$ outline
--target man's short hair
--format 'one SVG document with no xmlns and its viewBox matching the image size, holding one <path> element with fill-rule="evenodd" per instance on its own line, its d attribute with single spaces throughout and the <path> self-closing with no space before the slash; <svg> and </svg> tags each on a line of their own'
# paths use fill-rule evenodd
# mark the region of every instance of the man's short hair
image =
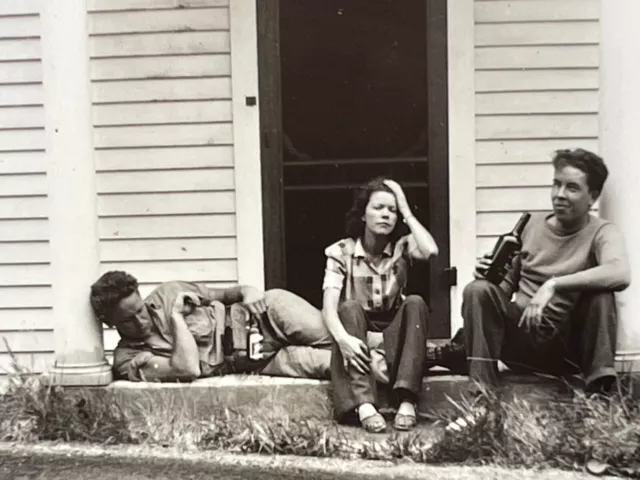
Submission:
<svg viewBox="0 0 640 480">
<path fill-rule="evenodd" d="M 93 310 L 97 318 L 108 326 L 112 326 L 111 321 L 111 316 L 121 300 L 129 296 L 138 290 L 138 282 L 136 278 L 129 274 L 123 271 L 109 271 L 101 276 L 91 287 L 90 302 Z"/>
<path fill-rule="evenodd" d="M 602 191 L 605 182 L 608 176 L 608 170 L 602 158 L 595 153 L 579 148 L 573 150 L 569 149 L 556 150 L 553 160 L 553 165 L 555 169 L 562 168 L 566 166 L 570 166 L 578 169 L 584 172 L 587 178 L 587 185 L 596 199 Z"/>
</svg>

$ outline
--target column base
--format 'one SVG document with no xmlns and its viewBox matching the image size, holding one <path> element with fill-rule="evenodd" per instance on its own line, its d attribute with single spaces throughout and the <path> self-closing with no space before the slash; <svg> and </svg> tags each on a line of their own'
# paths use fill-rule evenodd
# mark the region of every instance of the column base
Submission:
<svg viewBox="0 0 640 480">
<path fill-rule="evenodd" d="M 640 373 L 640 351 L 621 351 L 616 354 L 615 363 L 616 361 L 616 370 L 620 373 Z"/>
<path fill-rule="evenodd" d="M 83 366 L 65 365 L 55 366 L 50 370 L 42 375 L 43 382 L 49 385 L 56 386 L 105 386 L 113 381 L 113 376 L 111 366 L 106 362 L 102 365 Z"/>
</svg>

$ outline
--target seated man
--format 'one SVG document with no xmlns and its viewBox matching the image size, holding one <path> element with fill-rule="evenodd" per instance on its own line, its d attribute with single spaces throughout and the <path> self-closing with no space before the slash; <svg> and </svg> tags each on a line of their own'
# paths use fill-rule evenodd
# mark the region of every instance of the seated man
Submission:
<svg viewBox="0 0 640 480">
<path fill-rule="evenodd" d="M 470 378 L 490 388 L 498 385 L 497 364 L 500 359 L 513 370 L 544 373 L 557 376 L 580 373 L 589 391 L 602 392 L 609 389 L 616 377 L 614 362 L 616 339 L 616 312 L 614 292 L 624 290 L 630 284 L 630 269 L 622 236 L 616 225 L 590 214 L 590 209 L 601 193 L 608 171 L 602 159 L 593 153 L 581 149 L 557 151 L 553 159 L 554 174 L 551 196 L 553 210 L 551 214 L 534 214 L 523 232 L 522 239 L 523 245 L 504 281 L 498 286 L 483 279 L 482 273 L 488 265 L 488 256 L 480 260 L 476 268 L 476 280 L 464 289 L 462 311 Z"/>
<path fill-rule="evenodd" d="M 114 351 L 114 378 L 135 381 L 190 381 L 197 378 L 237 371 L 257 371 L 267 375 L 322 378 L 328 378 L 331 352 L 331 338 L 323 323 L 321 313 L 301 298 L 284 290 L 271 290 L 264 293 L 253 287 L 241 286 L 219 289 L 212 289 L 200 284 L 176 281 L 161 284 L 144 300 L 140 297 L 137 279 L 125 272 L 113 271 L 104 274 L 91 288 L 90 302 L 97 318 L 107 325 L 117 329 L 122 338 Z M 257 319 L 264 338 L 263 347 L 264 359 L 257 361 L 246 359 L 246 325 L 250 315 Z M 225 343 L 231 343 L 235 354 L 224 356 L 222 350 L 223 331 L 227 331 Z"/>
</svg>

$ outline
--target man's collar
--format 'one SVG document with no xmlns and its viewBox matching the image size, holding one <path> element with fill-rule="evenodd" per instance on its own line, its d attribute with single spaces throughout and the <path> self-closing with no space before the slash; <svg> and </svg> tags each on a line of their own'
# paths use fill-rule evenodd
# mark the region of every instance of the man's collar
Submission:
<svg viewBox="0 0 640 480">
<path fill-rule="evenodd" d="M 365 258 L 366 254 L 360 237 L 356 241 L 354 251 L 354 258 Z M 387 257 L 391 257 L 393 253 L 393 248 L 392 250 L 391 242 L 388 242 L 383 251 L 383 255 Z"/>
</svg>

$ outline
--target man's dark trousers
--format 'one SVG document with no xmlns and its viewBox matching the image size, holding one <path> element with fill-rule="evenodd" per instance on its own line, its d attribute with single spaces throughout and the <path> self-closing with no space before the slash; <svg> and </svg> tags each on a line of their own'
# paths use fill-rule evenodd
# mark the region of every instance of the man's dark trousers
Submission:
<svg viewBox="0 0 640 480">
<path fill-rule="evenodd" d="M 617 318 L 614 294 L 610 292 L 588 292 L 581 294 L 577 305 L 567 318 L 552 329 L 540 335 L 533 329 L 528 332 L 518 325 L 522 312 L 501 288 L 485 280 L 475 280 L 466 287 L 463 293 L 462 315 L 464 319 L 465 345 L 469 362 L 469 378 L 488 387 L 499 386 L 498 378 L 497 361 L 502 360 L 510 369 L 521 372 L 533 372 L 557 376 L 580 373 L 588 387 L 601 379 L 615 377 L 616 373 L 614 365 L 617 323 Z"/>
</svg>

